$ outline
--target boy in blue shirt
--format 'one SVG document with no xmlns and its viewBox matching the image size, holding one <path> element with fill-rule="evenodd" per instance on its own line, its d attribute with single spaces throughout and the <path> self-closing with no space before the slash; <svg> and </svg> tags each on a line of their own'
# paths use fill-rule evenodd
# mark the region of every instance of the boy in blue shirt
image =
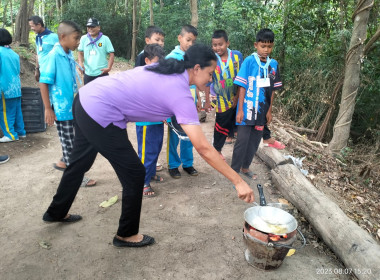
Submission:
<svg viewBox="0 0 380 280">
<path fill-rule="evenodd" d="M 36 33 L 36 51 L 37 55 L 36 56 L 36 60 L 35 77 L 37 82 L 39 81 L 40 73 L 40 68 L 44 63 L 48 53 L 52 50 L 54 46 L 58 41 L 58 35 L 54 33 L 44 26 L 44 23 L 41 17 L 37 16 L 33 16 L 28 19 L 31 30 Z"/>
<path fill-rule="evenodd" d="M 273 49 L 274 43 L 274 33 L 269 29 L 262 29 L 257 33 L 254 45 L 257 51 L 245 59 L 237 76 L 234 82 L 238 87 L 238 94 L 239 98 L 238 100 L 236 120 L 238 128 L 237 140 L 234 147 L 231 166 L 236 172 L 240 172 L 251 179 L 256 179 L 257 175 L 250 171 L 249 167 L 257 150 L 263 134 L 264 125 L 271 122 L 272 118 L 271 114 L 274 92 L 282 87 L 278 65 L 277 61 L 269 57 Z"/>
<path fill-rule="evenodd" d="M 176 133 L 174 133 L 168 125 L 167 157 L 169 172 L 170 176 L 178 180 L 182 176 L 178 169 L 178 167 L 182 164 L 182 169 L 192 176 L 197 176 L 198 174 L 197 170 L 193 166 L 193 146 L 191 141 L 186 141 L 180 140 Z M 185 53 L 195 42 L 198 35 L 197 29 L 191 25 L 184 25 L 181 29 L 181 31 L 178 37 L 179 44 L 170 54 L 166 56 L 166 59 L 171 58 L 179 60 L 183 60 Z M 196 105 L 198 100 L 200 100 L 197 91 L 196 86 L 190 86 L 190 88 Z M 177 148 L 180 142 L 180 156 L 178 155 Z"/>
<path fill-rule="evenodd" d="M 160 176 L 156 174 L 156 166 L 159 155 L 162 148 L 164 129 L 163 122 L 136 122 L 136 131 L 138 143 L 138 154 L 144 166 L 146 171 L 144 182 L 143 196 L 148 197 L 152 197 L 156 195 L 150 184 L 151 181 L 162 182 L 164 179 Z M 145 57 L 144 62 L 145 65 L 149 65 L 158 61 L 159 59 L 164 58 L 164 50 L 159 44 L 148 44 L 144 49 L 143 56 Z"/>
<path fill-rule="evenodd" d="M 236 90 L 236 86 L 234 86 L 233 82 L 238 73 L 243 60 L 242 54 L 236 50 L 230 50 L 228 36 L 225 30 L 217 30 L 213 32 L 212 41 L 212 47 L 218 59 L 216 68 L 213 74 L 213 79 L 212 83 L 214 91 L 216 95 L 216 101 L 215 105 L 216 115 L 213 144 L 214 148 L 218 151 L 223 159 L 225 159 L 221 152 L 226 140 L 229 134 L 233 134 L 233 129 L 235 121 L 237 99 Z"/>
<path fill-rule="evenodd" d="M 41 67 L 40 84 L 41 95 L 45 108 L 45 122 L 51 127 L 55 121 L 62 148 L 63 158 L 57 163 L 53 167 L 63 172 L 69 164 L 69 158 L 73 147 L 74 135 L 74 124 L 72 110 L 72 106 L 74 98 L 74 94 L 78 92 L 76 79 L 80 80 L 76 68 L 77 65 L 73 57 L 72 52 L 78 47 L 81 33 L 80 28 L 75 22 L 69 21 L 62 21 L 58 27 L 58 31 L 59 41 L 48 55 L 43 67 Z M 84 181 L 86 186 L 93 186 L 96 182 L 87 178 Z"/>
<path fill-rule="evenodd" d="M 21 107 L 21 94 L 20 67 L 20 62 L 19 55 L 14 52 L 10 47 L 12 40 L 10 33 L 5 29 L 0 29 L 0 105 L 0 127 L 4 135 L 0 140 L 0 143 L 16 141 L 21 137 L 25 137 L 26 133 L 24 126 L 23 117 Z"/>
</svg>

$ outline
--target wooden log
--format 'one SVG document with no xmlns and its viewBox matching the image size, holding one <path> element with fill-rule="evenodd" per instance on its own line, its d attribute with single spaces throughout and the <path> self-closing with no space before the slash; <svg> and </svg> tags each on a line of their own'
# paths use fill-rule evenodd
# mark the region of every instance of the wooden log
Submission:
<svg viewBox="0 0 380 280">
<path fill-rule="evenodd" d="M 288 164 L 278 166 L 272 170 L 272 179 L 274 183 L 284 196 L 289 201 L 300 210 L 324 241 L 343 262 L 348 270 L 355 274 L 358 279 L 380 279 L 380 246 L 368 233 L 347 217 L 341 209 L 306 179 L 304 175 L 293 165 Z"/>
<path fill-rule="evenodd" d="M 292 162 L 284 158 L 282 153 L 276 149 L 275 148 L 267 147 L 263 147 L 265 146 L 261 143 L 256 153 L 257 156 L 261 159 L 272 169 L 279 165 Z"/>
</svg>

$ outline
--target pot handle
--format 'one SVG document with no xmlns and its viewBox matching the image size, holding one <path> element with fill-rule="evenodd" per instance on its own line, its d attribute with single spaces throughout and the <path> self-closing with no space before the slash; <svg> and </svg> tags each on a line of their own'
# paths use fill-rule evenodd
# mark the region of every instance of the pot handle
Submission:
<svg viewBox="0 0 380 280">
<path fill-rule="evenodd" d="M 258 188 L 260 202 L 260 206 L 265 206 L 267 205 L 263 190 L 263 188 L 261 184 L 257 184 L 257 190 Z"/>
<path fill-rule="evenodd" d="M 300 235 L 302 239 L 302 245 L 298 247 L 295 247 L 282 244 L 274 243 L 269 242 L 267 246 L 270 247 L 284 247 L 290 249 L 294 249 L 298 250 L 303 248 L 306 244 L 306 239 L 300 230 L 297 227 L 297 231 Z"/>
</svg>

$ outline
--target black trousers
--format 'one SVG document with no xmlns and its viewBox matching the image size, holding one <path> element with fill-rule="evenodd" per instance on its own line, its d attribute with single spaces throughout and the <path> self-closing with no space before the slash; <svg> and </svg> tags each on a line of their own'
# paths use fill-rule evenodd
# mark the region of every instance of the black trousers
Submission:
<svg viewBox="0 0 380 280">
<path fill-rule="evenodd" d="M 60 183 L 52 202 L 47 211 L 48 214 L 54 219 L 61 219 L 66 216 L 72 204 L 79 189 L 85 173 L 90 169 L 94 162 L 98 152 L 104 156 L 109 161 L 116 173 L 119 179 L 123 189 L 122 198 L 122 207 L 117 234 L 122 237 L 127 237 L 138 234 L 145 173 L 145 169 L 128 138 L 127 131 L 111 124 L 104 128 L 97 123 L 86 113 L 81 105 L 77 94 L 73 107 L 75 122 L 75 131 L 74 146 L 69 161 L 70 163 L 64 172 Z"/>
<path fill-rule="evenodd" d="M 90 82 L 94 80 L 99 77 L 108 76 L 109 74 L 110 73 L 105 73 L 103 74 L 102 74 L 98 76 L 91 76 L 84 74 L 84 85 L 85 85 Z"/>
<path fill-rule="evenodd" d="M 263 131 L 256 130 L 254 126 L 238 125 L 237 139 L 234 146 L 232 158 L 231 167 L 233 169 L 237 172 L 239 172 L 241 168 L 248 169 L 259 146 L 261 139 L 263 135 Z"/>
<path fill-rule="evenodd" d="M 216 117 L 214 130 L 214 134 L 213 145 L 216 150 L 220 152 L 222 149 L 225 143 L 226 138 L 232 134 L 232 138 L 233 136 L 234 124 L 235 123 L 236 115 L 236 108 L 232 108 L 222 113 L 216 113 Z"/>
<path fill-rule="evenodd" d="M 271 132 L 266 124 L 265 126 L 264 124 L 263 136 L 263 140 L 267 140 L 271 138 Z"/>
</svg>

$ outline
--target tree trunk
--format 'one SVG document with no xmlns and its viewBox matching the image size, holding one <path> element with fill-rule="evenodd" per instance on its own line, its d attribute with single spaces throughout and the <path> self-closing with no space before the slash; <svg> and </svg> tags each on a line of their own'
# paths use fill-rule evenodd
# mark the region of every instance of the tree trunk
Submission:
<svg viewBox="0 0 380 280">
<path fill-rule="evenodd" d="M 149 0 L 150 16 L 150 25 L 153 26 L 154 24 L 154 20 L 153 5 L 153 0 Z"/>
<path fill-rule="evenodd" d="M 124 6 L 125 12 L 126 17 L 128 14 L 128 0 L 125 0 Z"/>
<path fill-rule="evenodd" d="M 14 37 L 14 41 L 21 43 L 19 44 L 21 45 L 28 46 L 29 42 L 29 28 L 28 19 L 31 15 L 33 11 L 34 4 L 34 0 L 22 0 L 18 14 L 16 18 L 16 24 Z"/>
<path fill-rule="evenodd" d="M 137 0 L 133 0 L 132 18 L 132 37 L 131 54 L 131 61 L 133 61 L 135 60 L 136 52 L 136 40 L 137 30 L 136 32 L 137 26 L 136 16 L 137 4 Z"/>
<path fill-rule="evenodd" d="M 198 23 L 198 15 L 197 0 L 190 0 L 191 14 L 191 25 L 194 25 L 192 26 L 197 27 Z"/>
<path fill-rule="evenodd" d="M 160 0 L 160 11 L 161 13 L 164 6 L 164 1 L 162 0 Z"/>
<path fill-rule="evenodd" d="M 13 0 L 10 0 L 10 7 L 11 19 L 11 23 L 13 34 L 15 34 L 15 29 L 13 17 Z"/>
<path fill-rule="evenodd" d="M 360 0 L 358 3 L 353 15 L 354 25 L 349 49 L 346 55 L 345 75 L 339 113 L 334 126 L 333 137 L 328 147 L 329 153 L 338 153 L 347 146 L 350 132 L 350 127 L 355 106 L 355 101 L 360 84 L 360 69 L 363 56 L 364 43 L 366 39 L 367 25 L 370 12 L 373 5 L 373 0 Z"/>
<path fill-rule="evenodd" d="M 3 21 L 2 28 L 5 28 L 6 24 L 6 18 L 8 3 L 10 1 L 6 1 L 3 12 Z"/>
<path fill-rule="evenodd" d="M 288 8 L 288 1 L 290 0 L 284 0 L 284 4 L 283 25 L 283 30 L 282 34 L 283 36 L 282 41 L 282 45 L 280 51 L 279 57 L 280 65 L 282 65 L 281 70 L 282 73 L 284 73 L 285 67 L 285 62 L 286 46 L 287 34 L 288 16 L 289 9 Z"/>
</svg>

